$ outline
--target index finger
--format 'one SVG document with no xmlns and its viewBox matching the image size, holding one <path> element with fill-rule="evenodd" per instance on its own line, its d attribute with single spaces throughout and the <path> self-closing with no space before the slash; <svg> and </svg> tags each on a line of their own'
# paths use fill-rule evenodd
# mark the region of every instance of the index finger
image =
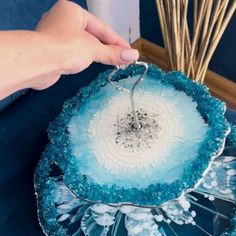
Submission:
<svg viewBox="0 0 236 236">
<path fill-rule="evenodd" d="M 85 27 L 85 30 L 93 35 L 97 38 L 102 42 L 106 44 L 110 44 L 120 46 L 126 48 L 130 48 L 130 46 L 128 42 L 127 42 L 120 36 L 115 32 L 112 29 L 112 28 L 103 22 L 95 16 L 90 13 L 86 11 L 85 10 L 87 19 L 87 23 Z"/>
</svg>

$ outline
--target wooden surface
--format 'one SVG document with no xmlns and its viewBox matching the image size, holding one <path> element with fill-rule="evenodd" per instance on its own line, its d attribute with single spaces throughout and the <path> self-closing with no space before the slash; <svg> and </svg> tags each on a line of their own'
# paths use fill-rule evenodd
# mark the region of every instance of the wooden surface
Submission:
<svg viewBox="0 0 236 236">
<path fill-rule="evenodd" d="M 208 70 L 206 74 L 205 82 L 204 82 L 209 88 L 212 94 L 217 97 L 225 101 L 228 106 L 229 107 L 236 110 L 236 83 L 233 82 L 209 70 Z M 133 43 L 132 47 L 138 49 L 140 53 L 140 60 L 146 61 L 157 65 L 162 69 L 166 71 L 169 69 L 166 62 L 165 50 L 161 47 L 142 38 L 139 38 L 138 40 Z"/>
</svg>

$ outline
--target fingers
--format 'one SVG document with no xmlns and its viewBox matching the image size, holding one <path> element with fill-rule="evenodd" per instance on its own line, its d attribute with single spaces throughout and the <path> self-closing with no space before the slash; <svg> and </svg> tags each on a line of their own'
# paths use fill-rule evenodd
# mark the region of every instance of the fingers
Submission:
<svg viewBox="0 0 236 236">
<path fill-rule="evenodd" d="M 120 36 L 116 33 L 107 25 L 100 20 L 98 18 L 86 11 L 85 11 L 87 19 L 87 23 L 85 29 L 85 30 L 93 35 L 101 41 L 106 44 L 110 44 L 120 46 L 126 48 L 130 48 L 130 45 Z"/>
<path fill-rule="evenodd" d="M 116 45 L 125 48 L 130 48 L 130 45 L 120 36 L 116 33 L 107 25 L 100 20 L 98 18 L 82 8 L 78 5 L 70 1 L 64 0 L 58 0 L 57 2 L 48 13 L 48 14 L 44 16 L 42 20 L 47 17 L 47 21 L 51 24 L 43 24 L 44 28 L 49 28 L 55 30 L 67 31 L 71 30 L 75 31 L 84 30 L 91 34 L 95 37 L 102 42 L 106 44 Z M 40 28 L 38 25 L 37 29 L 39 32 Z M 42 23 L 40 26 L 42 27 Z"/>
<path fill-rule="evenodd" d="M 96 55 L 95 61 L 100 62 L 104 64 L 112 65 L 116 65 L 129 64 L 139 59 L 139 53 L 137 50 L 129 48 L 122 48 L 118 46 L 111 45 L 107 45 L 101 44 L 99 48 L 98 52 Z"/>
</svg>

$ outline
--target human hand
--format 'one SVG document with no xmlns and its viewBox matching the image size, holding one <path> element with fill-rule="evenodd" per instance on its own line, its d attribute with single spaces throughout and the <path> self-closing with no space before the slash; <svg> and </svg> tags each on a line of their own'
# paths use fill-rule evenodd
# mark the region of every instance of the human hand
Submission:
<svg viewBox="0 0 236 236">
<path fill-rule="evenodd" d="M 1 71 L 0 84 L 0 100 L 19 90 L 27 88 L 39 89 L 39 90 L 47 88 L 54 84 L 63 74 L 68 74 L 77 73 L 85 69 L 94 61 L 100 62 L 105 64 L 116 65 L 128 64 L 138 59 L 139 55 L 137 50 L 131 49 L 130 45 L 117 34 L 108 26 L 86 11 L 76 4 L 66 0 L 58 0 L 57 2 L 48 13 L 44 14 L 35 31 L 22 30 L 0 31 L 0 49 L 1 53 L 0 62 Z"/>
<path fill-rule="evenodd" d="M 37 32 L 52 37 L 59 52 L 61 72 L 60 74 L 46 76 L 44 84 L 34 88 L 38 89 L 42 89 L 50 86 L 58 80 L 61 74 L 70 74 L 77 73 L 85 69 L 94 61 L 112 65 L 128 64 L 138 59 L 139 55 L 138 51 L 131 48 L 129 44 L 117 34 L 107 25 L 75 3 L 65 0 L 59 0 L 50 11 L 44 14 L 36 29 Z"/>
</svg>

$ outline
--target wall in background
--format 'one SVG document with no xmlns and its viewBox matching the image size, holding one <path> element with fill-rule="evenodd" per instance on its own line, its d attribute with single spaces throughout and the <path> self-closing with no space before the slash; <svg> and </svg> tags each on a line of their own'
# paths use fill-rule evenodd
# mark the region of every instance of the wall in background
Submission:
<svg viewBox="0 0 236 236">
<path fill-rule="evenodd" d="M 87 0 L 88 10 L 92 13 L 97 16 L 105 22 L 109 24 L 114 30 L 130 43 L 134 42 L 136 39 L 140 37 L 140 33 L 139 12 L 139 0 L 125 1 L 127 0 Z"/>
<path fill-rule="evenodd" d="M 213 56 L 212 60 L 210 64 L 210 69 L 219 74 L 235 82 L 236 82 L 236 13 L 232 19 L 221 40 Z M 163 41 L 156 8 L 155 0 L 140 0 L 140 4 L 141 36 L 144 38 L 160 45 L 163 46 Z M 192 21 L 192 16 L 190 14 L 190 25 Z M 190 1 L 191 3 L 194 1 Z"/>
</svg>

